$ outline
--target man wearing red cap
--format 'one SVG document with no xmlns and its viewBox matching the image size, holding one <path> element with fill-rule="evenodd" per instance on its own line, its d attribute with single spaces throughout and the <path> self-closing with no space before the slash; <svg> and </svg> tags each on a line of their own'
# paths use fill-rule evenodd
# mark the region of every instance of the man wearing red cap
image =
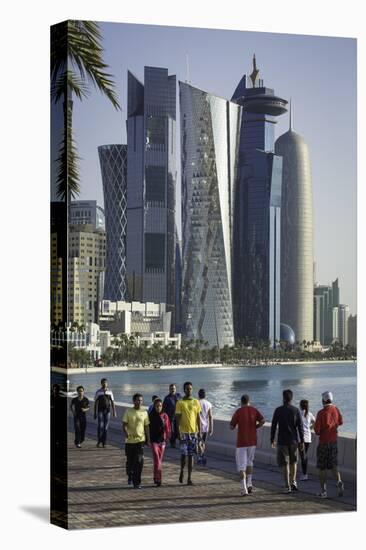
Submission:
<svg viewBox="0 0 366 550">
<path fill-rule="evenodd" d="M 321 498 L 327 498 L 326 482 L 327 476 L 327 470 L 331 470 L 337 481 L 338 496 L 343 496 L 344 486 L 338 468 L 337 428 L 344 423 L 340 412 L 337 407 L 333 404 L 333 397 L 332 393 L 327 391 L 322 394 L 322 398 L 323 408 L 317 414 L 314 429 L 315 433 L 319 436 L 319 443 L 317 449 L 317 466 L 319 473 L 321 490 L 318 496 Z"/>
</svg>

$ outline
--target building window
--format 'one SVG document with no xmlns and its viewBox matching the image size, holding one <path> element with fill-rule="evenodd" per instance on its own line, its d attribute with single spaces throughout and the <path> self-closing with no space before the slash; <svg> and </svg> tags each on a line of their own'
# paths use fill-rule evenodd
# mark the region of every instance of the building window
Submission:
<svg viewBox="0 0 366 550">
<path fill-rule="evenodd" d="M 151 145 L 165 145 L 165 129 L 166 121 L 165 117 L 161 117 L 149 115 L 146 120 L 146 143 L 147 149 Z"/>
<path fill-rule="evenodd" d="M 145 233 L 145 267 L 146 271 L 155 270 L 163 271 L 165 266 L 165 235 L 160 233 Z"/>
<path fill-rule="evenodd" d="M 153 202 L 164 203 L 165 201 L 166 175 L 166 171 L 164 166 L 147 166 L 145 174 L 146 192 L 146 202 Z"/>
</svg>

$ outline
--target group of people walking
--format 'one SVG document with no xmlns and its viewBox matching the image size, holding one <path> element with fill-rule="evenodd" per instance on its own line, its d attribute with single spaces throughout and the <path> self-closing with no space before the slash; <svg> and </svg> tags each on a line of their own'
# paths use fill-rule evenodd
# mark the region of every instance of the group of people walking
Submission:
<svg viewBox="0 0 366 550">
<path fill-rule="evenodd" d="M 143 396 L 138 392 L 132 398 L 133 406 L 125 410 L 122 420 L 122 425 L 125 438 L 126 471 L 128 484 L 140 490 L 144 458 L 144 445 L 150 445 L 153 459 L 153 481 L 158 488 L 162 485 L 162 467 L 165 450 L 168 442 L 173 449 L 179 440 L 180 460 L 179 482 L 193 485 L 192 474 L 195 456 L 197 464 L 206 465 L 206 446 L 208 436 L 213 435 L 213 414 L 212 405 L 206 398 L 206 391 L 200 388 L 197 399 L 193 395 L 192 382 L 185 382 L 183 386 L 184 395 L 179 394 L 175 384 L 169 385 L 169 392 L 164 399 L 154 395 L 147 411 L 143 406 Z M 308 451 L 311 443 L 313 430 L 319 437 L 317 452 L 317 466 L 320 478 L 319 498 L 327 498 L 327 471 L 331 470 L 337 484 L 338 495 L 343 496 L 344 486 L 338 469 L 337 452 L 337 429 L 344 423 L 341 414 L 333 402 L 333 394 L 328 391 L 322 394 L 322 408 L 315 417 L 309 410 L 309 401 L 302 399 L 299 408 L 293 405 L 293 392 L 287 388 L 283 393 L 283 404 L 275 409 L 271 422 L 270 439 L 272 448 L 276 449 L 278 466 L 282 468 L 285 494 L 298 491 L 297 478 L 297 463 L 299 454 L 302 470 L 301 481 L 307 481 Z M 241 406 L 234 412 L 229 425 L 230 429 L 237 430 L 236 445 L 236 464 L 239 474 L 241 496 L 253 493 L 253 466 L 257 442 L 257 432 L 266 422 L 261 412 L 251 405 L 249 395 L 245 394 L 241 398 Z M 106 445 L 107 433 L 111 415 L 116 416 L 116 409 L 112 392 L 108 387 L 108 380 L 103 378 L 94 400 L 94 417 L 98 422 L 98 433 L 97 447 Z M 79 449 L 85 437 L 86 413 L 90 407 L 82 386 L 77 387 L 77 396 L 71 402 L 75 428 L 75 444 Z"/>
</svg>

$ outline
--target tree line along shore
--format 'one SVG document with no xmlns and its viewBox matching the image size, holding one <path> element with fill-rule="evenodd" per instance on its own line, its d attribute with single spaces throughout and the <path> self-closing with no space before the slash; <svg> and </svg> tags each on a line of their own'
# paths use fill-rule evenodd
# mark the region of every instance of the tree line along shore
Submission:
<svg viewBox="0 0 366 550">
<path fill-rule="evenodd" d="M 344 346 L 338 342 L 333 343 L 325 351 L 312 350 L 314 342 L 297 342 L 292 346 L 285 342 L 278 342 L 273 350 L 269 342 L 243 342 L 231 347 L 227 346 L 220 349 L 217 347 L 207 348 L 206 343 L 201 340 L 182 341 L 181 349 L 177 349 L 174 345 L 163 346 L 159 343 L 155 343 L 150 347 L 142 345 L 138 347 L 135 336 L 120 335 L 112 340 L 113 346 L 108 348 L 97 361 L 93 360 L 91 353 L 84 349 L 68 348 L 68 368 L 103 367 L 147 367 L 156 368 L 167 365 L 172 366 L 201 365 L 254 366 L 302 362 L 356 361 L 357 355 L 357 350 L 348 345 Z M 57 366 L 57 361 L 52 361 L 52 366 Z"/>
</svg>

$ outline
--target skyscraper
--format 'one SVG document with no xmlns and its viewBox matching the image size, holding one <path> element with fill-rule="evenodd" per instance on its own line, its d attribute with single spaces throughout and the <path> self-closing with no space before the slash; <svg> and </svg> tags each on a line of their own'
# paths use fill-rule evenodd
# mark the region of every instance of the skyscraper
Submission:
<svg viewBox="0 0 366 550">
<path fill-rule="evenodd" d="M 296 341 L 313 341 L 313 298 L 314 276 L 313 239 L 313 218 L 312 189 L 310 163 L 308 148 L 303 138 L 292 129 L 290 112 L 290 126 L 289 131 L 279 137 L 275 144 L 275 152 L 283 158 L 282 194 L 281 205 L 281 322 L 290 325 L 295 333 Z"/>
<path fill-rule="evenodd" d="M 67 323 L 75 322 L 84 325 L 88 322 L 98 322 L 99 303 L 102 299 L 102 293 L 105 265 L 105 232 L 101 229 L 96 230 L 92 224 L 69 224 L 67 280 Z M 65 322 L 62 310 L 62 302 L 65 285 L 63 280 L 62 259 L 59 255 L 58 248 L 60 238 L 56 231 L 51 233 L 51 283 L 52 295 L 51 312 L 51 322 L 56 325 L 61 321 Z"/>
<path fill-rule="evenodd" d="M 144 85 L 130 72 L 128 72 L 128 111 L 127 130 L 128 150 L 127 195 L 127 275 L 129 299 L 146 302 L 166 303 L 168 311 L 172 311 L 172 323 L 174 329 L 175 280 L 175 201 L 176 167 L 176 76 L 168 76 L 168 70 L 163 68 L 144 67 Z"/>
<path fill-rule="evenodd" d="M 349 315 L 348 320 L 348 342 L 351 347 L 355 349 L 357 348 L 357 315 Z"/>
<path fill-rule="evenodd" d="M 234 227 L 234 259 L 233 292 L 235 337 L 269 341 L 273 344 L 280 339 L 280 243 L 282 158 L 274 154 L 274 132 L 276 117 L 286 112 L 287 101 L 274 95 L 274 90 L 264 87 L 262 80 L 257 77 L 259 73 L 254 55 L 253 62 L 253 70 L 248 81 L 244 74 L 231 99 L 243 107 L 241 126 L 238 175 L 235 198 Z"/>
<path fill-rule="evenodd" d="M 318 285 L 314 287 L 313 307 L 313 339 L 320 342 L 323 345 L 328 345 L 332 343 L 334 339 L 339 338 L 339 328 L 336 332 L 335 328 L 337 324 L 336 318 L 339 318 L 339 312 L 335 313 L 332 310 L 339 307 L 339 290 L 338 279 L 336 279 L 331 286 L 323 285 Z"/>
<path fill-rule="evenodd" d="M 231 246 L 232 242 L 232 209 L 234 196 L 241 108 L 236 104 L 208 93 L 186 83 L 180 82 L 181 144 L 182 178 L 182 259 L 183 263 L 182 290 L 182 316 L 183 332 L 187 338 L 204 340 L 210 347 L 215 346 L 221 347 L 234 344 L 231 282 L 232 276 Z"/>
<path fill-rule="evenodd" d="M 349 310 L 349 306 L 341 303 L 338 307 L 338 338 L 340 343 L 344 346 L 348 345 L 348 326 Z"/>
<path fill-rule="evenodd" d="M 106 266 L 104 290 L 104 299 L 114 301 L 124 301 L 127 297 L 126 262 L 127 209 L 127 145 L 113 144 L 98 147 L 102 177 L 104 198 L 106 231 Z"/>
</svg>

